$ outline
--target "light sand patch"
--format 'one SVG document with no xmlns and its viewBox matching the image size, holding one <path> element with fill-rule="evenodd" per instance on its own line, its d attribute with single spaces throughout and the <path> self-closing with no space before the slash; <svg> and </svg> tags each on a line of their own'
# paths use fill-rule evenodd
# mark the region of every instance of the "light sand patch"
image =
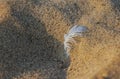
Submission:
<svg viewBox="0 0 120 79">
<path fill-rule="evenodd" d="M 8 4 L 4 1 L 0 1 L 0 23 L 6 20 L 7 20 L 10 15 L 10 8 Z"/>
</svg>

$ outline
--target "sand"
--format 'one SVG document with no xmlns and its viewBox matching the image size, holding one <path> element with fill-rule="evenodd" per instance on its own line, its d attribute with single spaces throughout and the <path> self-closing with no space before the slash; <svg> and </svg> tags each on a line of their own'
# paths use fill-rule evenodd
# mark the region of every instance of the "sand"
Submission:
<svg viewBox="0 0 120 79">
<path fill-rule="evenodd" d="M 0 79 L 120 79 L 120 0 L 0 0 Z M 64 34 L 68 32 L 71 27 L 76 24 L 81 25 L 88 27 L 89 31 L 85 35 L 85 37 L 80 38 L 76 38 L 77 44 L 72 47 L 74 47 L 70 52 L 70 58 L 66 58 L 63 45 L 64 39 Z"/>
</svg>

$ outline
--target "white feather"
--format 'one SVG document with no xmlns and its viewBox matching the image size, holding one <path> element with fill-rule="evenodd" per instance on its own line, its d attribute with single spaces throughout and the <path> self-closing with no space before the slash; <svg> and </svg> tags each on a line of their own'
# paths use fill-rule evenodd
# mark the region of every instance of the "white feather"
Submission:
<svg viewBox="0 0 120 79">
<path fill-rule="evenodd" d="M 76 42 L 74 38 L 75 37 L 80 36 L 78 37 L 83 37 L 83 32 L 86 32 L 88 30 L 87 27 L 83 26 L 78 26 L 77 25 L 73 26 L 69 31 L 67 35 L 66 33 L 64 36 L 64 48 L 65 52 L 67 55 L 68 57 L 69 55 L 69 53 L 72 47 L 71 43 L 72 45 L 73 43 L 76 44 Z"/>
</svg>

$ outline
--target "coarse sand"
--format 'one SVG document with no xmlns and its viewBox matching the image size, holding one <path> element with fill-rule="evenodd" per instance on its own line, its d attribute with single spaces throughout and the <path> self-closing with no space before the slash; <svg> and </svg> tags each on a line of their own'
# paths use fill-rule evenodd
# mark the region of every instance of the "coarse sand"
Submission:
<svg viewBox="0 0 120 79">
<path fill-rule="evenodd" d="M 0 79 L 120 79 L 120 0 L 0 0 Z M 64 40 L 64 36 L 69 30 L 73 25 L 82 25 L 87 27 L 88 31 L 84 37 L 80 37 L 76 38 L 77 44 L 73 45 L 73 49 L 69 52 L 71 57 L 66 58 L 63 44 Z"/>
</svg>

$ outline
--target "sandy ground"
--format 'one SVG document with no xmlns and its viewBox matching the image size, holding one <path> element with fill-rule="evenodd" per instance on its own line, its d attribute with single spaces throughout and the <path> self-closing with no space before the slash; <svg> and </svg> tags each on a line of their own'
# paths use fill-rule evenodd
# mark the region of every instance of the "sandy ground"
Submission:
<svg viewBox="0 0 120 79">
<path fill-rule="evenodd" d="M 120 0 L 0 0 L 0 79 L 120 79 Z M 63 46 L 64 38 L 64 34 L 68 32 L 69 28 L 76 24 L 81 25 L 87 26 L 89 30 L 85 35 L 85 37 L 76 39 L 78 44 L 74 46 L 73 50 L 71 50 L 69 59 L 65 58 Z"/>
</svg>

